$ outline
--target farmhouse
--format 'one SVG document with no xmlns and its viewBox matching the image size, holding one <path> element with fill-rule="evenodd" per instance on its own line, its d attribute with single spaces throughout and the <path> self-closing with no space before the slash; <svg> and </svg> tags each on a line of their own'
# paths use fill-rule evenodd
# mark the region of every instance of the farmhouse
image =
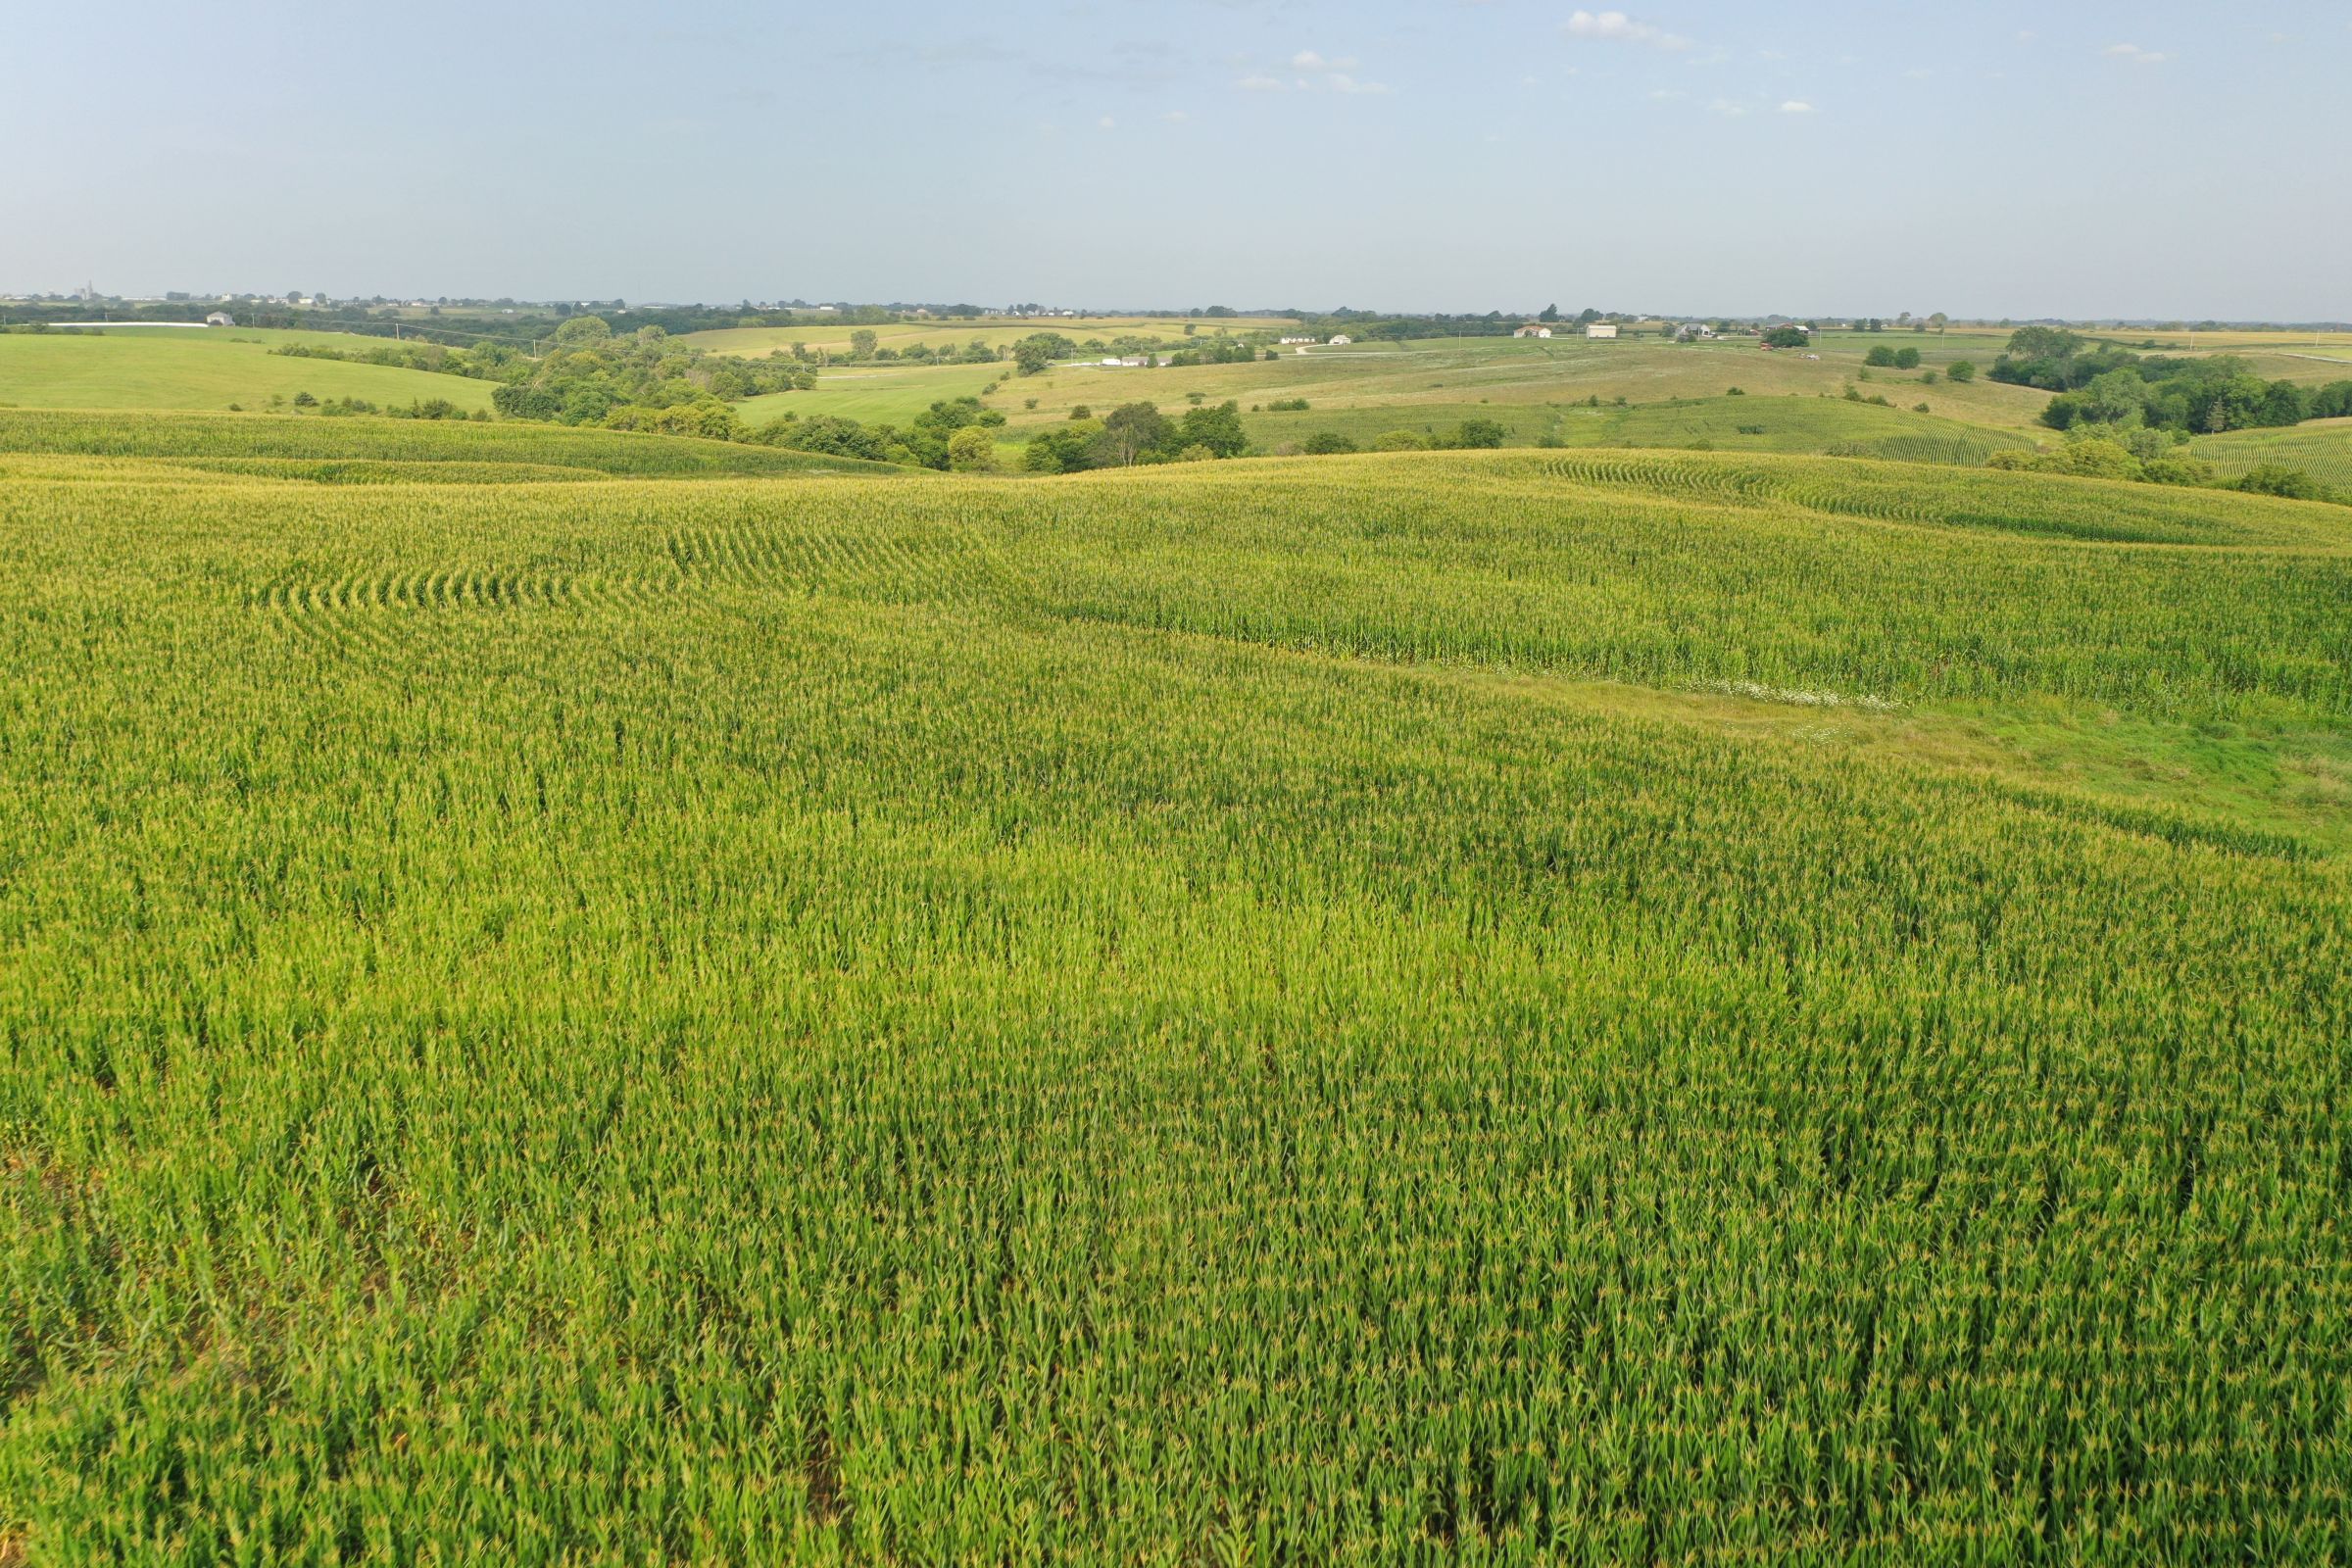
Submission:
<svg viewBox="0 0 2352 1568">
<path fill-rule="evenodd" d="M 1514 330 L 1514 337 L 1523 338 L 1530 337 L 1547 339 L 1553 335 L 1550 325 L 1535 323 L 1527 323 Z"/>
<path fill-rule="evenodd" d="M 1346 334 L 1335 334 L 1329 340 L 1330 346 L 1348 346 L 1352 342 L 1351 338 Z"/>
<path fill-rule="evenodd" d="M 235 324 L 232 317 L 222 312 L 209 313 L 205 319 L 205 325 L 209 327 L 217 326 L 227 327 Z"/>
<path fill-rule="evenodd" d="M 1592 340 L 1605 340 L 1617 338 L 1619 330 L 1618 325 L 1612 322 L 1592 322 L 1586 327 L 1586 336 Z"/>
</svg>

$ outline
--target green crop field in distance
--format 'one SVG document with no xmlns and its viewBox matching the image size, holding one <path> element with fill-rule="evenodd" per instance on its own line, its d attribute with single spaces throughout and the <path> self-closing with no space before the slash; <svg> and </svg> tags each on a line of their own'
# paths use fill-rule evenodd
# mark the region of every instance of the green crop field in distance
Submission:
<svg viewBox="0 0 2352 1568">
<path fill-rule="evenodd" d="M 2352 509 L 2253 496 L 1852 459 L 1600 449 L 1195 464 L 1043 480 L 625 470 L 661 439 L 534 426 L 0 415 L 0 1555 L 36 1562 L 2244 1563 L 2339 1561 L 2352 1458 L 2352 1127 L 2342 1105 L 2352 1020 Z M 322 484 L 234 463 L 534 466 L 595 482 Z"/>
<path fill-rule="evenodd" d="M 1010 367 L 1003 365 L 900 366 L 896 365 L 831 367 L 821 372 L 814 388 L 747 399 L 736 406 L 746 422 L 761 426 L 792 413 L 803 417 L 819 415 L 849 417 L 864 423 L 889 423 L 903 426 L 937 401 L 978 395 L 985 386 L 1010 374 Z"/>
<path fill-rule="evenodd" d="M 1824 454 L 1979 465 L 1994 450 L 2035 444 L 2021 431 L 1818 395 L 1811 397 L 1738 397 L 1617 407 L 1520 403 L 1340 406 L 1298 413 L 1245 413 L 1245 423 L 1255 441 L 1269 448 L 1298 443 L 1319 430 L 1344 434 L 1364 448 L 1391 429 L 1440 436 L 1465 419 L 1482 418 L 1500 423 L 1513 446 L 1551 440 L 1567 446 L 1612 446 Z"/>
<path fill-rule="evenodd" d="M 0 334 L 0 405 L 31 409 L 220 410 L 234 402 L 249 410 L 307 391 L 322 401 L 350 397 L 387 407 L 442 398 L 467 412 L 490 408 L 490 382 L 401 368 L 273 355 L 269 349 L 288 343 L 366 350 L 384 340 L 350 334 L 191 328 L 186 330 L 64 331 L 38 334 Z"/>
<path fill-rule="evenodd" d="M 521 422 L 480 422 L 283 415 L 135 414 L 0 410 L 0 455 L 163 460 L 179 469 L 287 477 L 368 479 L 401 476 L 443 484 L 465 469 L 498 468 L 516 478 L 779 476 L 793 474 L 906 474 L 897 466 L 719 441 Z"/>
<path fill-rule="evenodd" d="M 2194 456 L 2207 462 L 2226 477 L 2238 477 L 2259 465 L 2274 464 L 2303 469 L 2326 486 L 2352 491 L 2352 419 L 2317 420 L 2294 426 L 2242 430 L 2193 438 L 2190 449 Z"/>
</svg>

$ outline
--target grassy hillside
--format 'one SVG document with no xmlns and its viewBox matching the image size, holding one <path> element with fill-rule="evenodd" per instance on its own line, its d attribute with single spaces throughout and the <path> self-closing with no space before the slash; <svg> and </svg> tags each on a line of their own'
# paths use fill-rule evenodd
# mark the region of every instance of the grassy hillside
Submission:
<svg viewBox="0 0 2352 1568">
<path fill-rule="evenodd" d="M 813 389 L 752 398 L 736 405 L 746 421 L 758 427 L 791 413 L 805 418 L 819 414 L 848 417 L 866 423 L 888 423 L 904 426 L 935 401 L 978 395 L 983 387 L 1008 373 L 1006 366 L 859 367 L 833 368 L 824 372 Z"/>
<path fill-rule="evenodd" d="M 1615 408 L 1518 404 L 1417 404 L 1406 408 L 1355 407 L 1244 415 L 1253 439 L 1270 448 L 1299 442 L 1317 431 L 1341 432 L 1367 448 L 1380 434 L 1398 429 L 1426 435 L 1443 433 L 1467 418 L 1488 418 L 1503 426 L 1512 445 L 1550 440 L 1573 446 L 1688 448 L 1878 457 L 1976 465 L 1996 449 L 2033 444 L 2027 434 L 1838 398 L 1742 396 Z"/>
<path fill-rule="evenodd" d="M 115 415 L 0 411 L 0 453 L 169 459 L 182 470 L 193 465 L 286 477 L 371 477 L 413 468 L 416 477 L 447 482 L 454 474 L 433 471 L 442 466 L 501 466 L 525 478 L 627 475 L 684 477 L 906 472 L 889 465 L 699 439 L 542 424 L 255 415 Z"/>
<path fill-rule="evenodd" d="M 1434 340 L 1315 350 L 1252 364 L 1146 370 L 1075 367 L 1008 381 L 997 400 L 1018 429 L 1063 418 L 1080 403 L 1097 410 L 1141 397 L 1179 410 L 1196 391 L 1211 402 L 1236 399 L 1243 407 L 1304 397 L 1315 414 L 1345 414 L 1370 429 L 1459 421 L 1467 409 L 1532 434 L 1549 420 L 1550 411 L 1588 402 L 1647 404 L 1722 397 L 1734 385 L 1754 396 L 1840 396 L 1849 384 L 1907 409 L 1924 400 L 1937 416 L 1997 429 L 2035 430 L 2048 394 L 1984 381 L 1926 384 L 1918 371 L 1869 370 L 1864 382 L 1863 355 L 1886 335 L 1853 335 L 1851 342 L 1833 340 L 1815 361 L 1791 353 L 1766 353 L 1747 341 L 1677 345 L 1653 337 L 1600 343 L 1502 339 Z M 1922 371 L 1964 358 L 1987 366 L 1998 346 L 1985 339 L 1898 334 L 1927 357 Z M 1385 425 L 1366 411 L 1394 411 Z"/>
<path fill-rule="evenodd" d="M 2211 464 L 2225 476 L 2235 477 L 2262 464 L 2279 464 L 2303 469 L 2329 487 L 2352 491 L 2352 419 L 2319 420 L 2289 427 L 2244 430 L 2194 438 L 2190 447 L 2195 456 Z"/>
<path fill-rule="evenodd" d="M 234 402 L 249 410 L 307 391 L 322 401 L 350 397 L 387 407 L 439 397 L 467 412 L 490 408 L 490 384 L 464 377 L 397 368 L 272 355 L 270 349 L 295 340 L 318 346 L 371 347 L 377 340 L 342 334 L 195 330 L 94 333 L 0 334 L 0 405 L 34 409 L 220 410 Z"/>
<path fill-rule="evenodd" d="M 2352 995 L 2352 514 L 2255 497 L 1847 460 L 1584 450 L 1201 465 L 1034 482 L 918 477 L 337 488 L 174 470 L 186 447 L 254 431 L 390 440 L 388 425 L 180 419 L 100 456 L 20 458 L 0 501 L 0 1550 L 41 1560 L 730 1561 L 2321 1561 L 2340 1539 L 2352 1337 L 2345 1083 Z"/>
</svg>

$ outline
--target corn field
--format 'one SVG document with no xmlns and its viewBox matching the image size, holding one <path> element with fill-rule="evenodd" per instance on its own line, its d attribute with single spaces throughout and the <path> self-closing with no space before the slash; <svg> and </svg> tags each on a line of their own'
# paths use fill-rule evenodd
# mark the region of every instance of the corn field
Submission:
<svg viewBox="0 0 2352 1568">
<path fill-rule="evenodd" d="M 350 449 L 257 450 L 235 422 L 0 415 L 0 1561 L 38 1563 L 2342 1563 L 2352 1508 L 2352 878 L 2325 847 L 2230 819 L 1564 701 L 1568 682 L 1800 693 L 1831 708 L 2076 708 L 2158 726 L 2352 724 L 2352 513 L 2257 497 L 1832 460 L 1593 451 L 1206 465 L 1062 479 L 633 477 L 565 431 L 361 429 Z"/>
</svg>

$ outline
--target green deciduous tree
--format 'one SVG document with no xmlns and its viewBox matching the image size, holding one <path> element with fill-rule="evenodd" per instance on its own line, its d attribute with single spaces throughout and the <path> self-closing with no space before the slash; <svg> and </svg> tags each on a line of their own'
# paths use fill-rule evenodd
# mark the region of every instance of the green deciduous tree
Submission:
<svg viewBox="0 0 2352 1568">
<path fill-rule="evenodd" d="M 997 466 L 995 440 L 987 427 L 975 424 L 956 429 L 948 441 L 950 467 L 956 472 L 992 472 Z"/>
</svg>

